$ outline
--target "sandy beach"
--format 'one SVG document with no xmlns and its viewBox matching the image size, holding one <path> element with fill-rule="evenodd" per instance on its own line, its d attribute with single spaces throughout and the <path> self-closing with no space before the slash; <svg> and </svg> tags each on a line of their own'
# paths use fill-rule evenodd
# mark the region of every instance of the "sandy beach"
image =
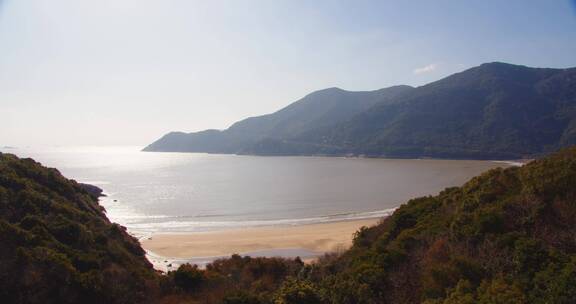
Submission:
<svg viewBox="0 0 576 304">
<path fill-rule="evenodd" d="M 240 254 L 268 250 L 293 249 L 302 249 L 319 254 L 336 250 L 348 248 L 351 244 L 354 232 L 363 226 L 370 226 L 378 223 L 379 219 L 371 219 L 296 226 L 283 226 L 241 229 L 179 234 L 159 234 L 146 238 L 141 241 L 143 247 L 157 255 L 170 258 L 188 259 L 198 257 L 226 256 L 236 253 Z"/>
</svg>

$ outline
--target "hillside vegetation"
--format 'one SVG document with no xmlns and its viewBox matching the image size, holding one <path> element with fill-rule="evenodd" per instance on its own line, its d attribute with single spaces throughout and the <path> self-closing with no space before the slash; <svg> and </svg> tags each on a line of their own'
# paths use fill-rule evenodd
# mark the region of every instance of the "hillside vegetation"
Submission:
<svg viewBox="0 0 576 304">
<path fill-rule="evenodd" d="M 138 241 L 126 233 L 125 228 L 108 220 L 102 207 L 98 205 L 97 196 L 101 191 L 97 187 L 84 185 L 65 178 L 55 169 L 46 168 L 31 159 L 20 159 L 13 155 L 0 153 L 0 303 L 220 303 L 225 297 L 235 301 L 239 299 L 269 299 L 287 277 L 297 275 L 303 264 L 300 260 L 253 258 L 236 256 L 213 263 L 203 270 L 187 265 L 165 276 L 154 271 Z"/>
<path fill-rule="evenodd" d="M 203 270 L 186 264 L 164 276 L 153 271 L 137 241 L 128 235 L 123 228 L 108 221 L 95 197 L 75 182 L 65 179 L 54 169 L 47 169 L 32 160 L 4 154 L 0 155 L 0 299 L 4 303 L 223 303 L 231 304 L 352 303 L 575 303 L 576 295 L 576 146 L 532 162 L 522 167 L 490 170 L 459 187 L 447 188 L 438 195 L 412 199 L 378 225 L 356 232 L 352 248 L 344 253 L 327 255 L 314 264 L 306 265 L 297 259 L 233 257 L 216 261 Z"/>
<path fill-rule="evenodd" d="M 374 227 L 364 228 L 356 233 L 353 248 L 339 255 L 327 255 L 315 264 L 298 267 L 272 292 L 260 289 L 262 282 L 258 280 L 245 281 L 241 293 L 234 297 L 224 297 L 225 303 L 425 303 L 430 304 L 503 303 L 576 303 L 576 146 L 520 167 L 492 170 L 474 178 L 462 186 L 445 189 L 439 195 L 413 199 L 403 205 L 392 215 Z"/>
<path fill-rule="evenodd" d="M 0 303 L 124 303 L 143 302 L 157 279 L 153 270 L 137 240 L 127 234 L 124 228 L 109 221 L 104 214 L 102 207 L 98 205 L 96 196 L 74 181 L 64 178 L 57 170 L 43 167 L 31 159 L 20 159 L 12 155 L 0 154 Z"/>
<path fill-rule="evenodd" d="M 492 170 L 474 178 L 461 187 L 447 188 L 438 195 L 410 200 L 379 225 L 360 230 L 355 237 L 353 248 L 342 256 L 311 267 L 307 275 L 326 303 L 569 303 L 576 303 L 576 148 L 570 148 L 543 159 L 534 161 L 522 167 Z"/>
<path fill-rule="evenodd" d="M 150 151 L 227 153 L 265 155 L 358 155 L 408 158 L 421 157 L 482 159 L 506 159 L 538 157 L 564 147 L 576 144 L 576 68 L 564 69 L 534 68 L 496 62 L 481 65 L 420 87 L 399 86 L 368 92 L 351 92 L 335 88 L 317 91 L 274 113 L 240 121 L 224 131 L 210 130 L 193 133 L 172 132 L 164 136 L 144 149 Z"/>
</svg>

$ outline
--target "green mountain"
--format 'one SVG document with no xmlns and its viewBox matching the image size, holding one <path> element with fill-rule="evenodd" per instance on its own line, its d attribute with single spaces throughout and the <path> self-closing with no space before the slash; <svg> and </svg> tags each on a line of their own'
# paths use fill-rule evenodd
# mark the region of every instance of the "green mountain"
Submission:
<svg viewBox="0 0 576 304">
<path fill-rule="evenodd" d="M 55 169 L 48 169 L 30 159 L 19 159 L 12 155 L 0 153 L 0 303 L 142 303 L 151 293 L 151 287 L 156 286 L 158 279 L 137 240 L 127 234 L 124 228 L 109 221 L 106 217 L 103 209 L 97 202 L 98 188 L 86 186 L 65 178 Z"/>
<path fill-rule="evenodd" d="M 170 133 L 147 147 L 144 151 L 161 151 L 231 153 L 265 155 L 358 155 L 396 157 L 483 158 L 509 158 L 536 157 L 576 143 L 576 69 L 543 69 L 500 63 L 487 63 L 418 88 L 403 86 L 368 92 L 349 92 L 337 89 L 330 89 L 314 93 L 276 113 L 244 120 L 223 131 L 212 130 L 195 133 Z"/>
<path fill-rule="evenodd" d="M 284 108 L 272 114 L 249 118 L 236 123 L 224 131 L 214 130 L 209 130 L 193 133 L 172 132 L 166 135 L 145 148 L 144 151 L 185 152 L 232 153 L 241 153 L 261 141 L 273 138 L 281 139 L 286 138 L 291 138 L 312 129 L 335 126 L 339 121 L 345 121 L 379 103 L 390 101 L 413 88 L 408 86 L 397 86 L 379 90 L 363 92 L 351 92 L 335 88 L 326 89 L 312 93 Z"/>
<path fill-rule="evenodd" d="M 401 96 L 393 103 L 379 104 L 333 129 L 316 131 L 299 139 L 310 143 L 321 142 L 336 146 L 347 153 L 375 155 L 387 155 L 397 157 L 416 157 L 420 156 L 470 158 L 513 158 L 528 157 L 553 151 L 561 147 L 576 144 L 576 69 L 541 69 L 498 63 L 491 63 L 482 65 L 415 89 Z"/>
</svg>

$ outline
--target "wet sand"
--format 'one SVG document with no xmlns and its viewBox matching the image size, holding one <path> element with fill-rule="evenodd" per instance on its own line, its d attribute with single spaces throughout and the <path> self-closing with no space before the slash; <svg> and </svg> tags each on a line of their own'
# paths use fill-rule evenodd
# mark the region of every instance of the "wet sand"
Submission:
<svg viewBox="0 0 576 304">
<path fill-rule="evenodd" d="M 364 219 L 361 220 L 294 226 L 284 226 L 252 228 L 192 233 L 170 234 L 158 234 L 141 240 L 142 246 L 155 255 L 175 259 L 191 259 L 203 257 L 211 257 L 228 256 L 235 253 L 242 254 L 258 252 L 268 252 L 267 256 L 273 255 L 284 256 L 281 251 L 306 252 L 318 255 L 328 252 L 346 249 L 351 245 L 354 233 L 362 226 L 370 226 L 378 223 L 379 219 Z"/>
</svg>

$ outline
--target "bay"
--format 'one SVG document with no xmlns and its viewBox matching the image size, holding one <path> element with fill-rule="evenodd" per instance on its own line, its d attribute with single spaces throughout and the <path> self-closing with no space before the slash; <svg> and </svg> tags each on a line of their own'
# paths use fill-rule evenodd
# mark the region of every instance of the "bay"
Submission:
<svg viewBox="0 0 576 304">
<path fill-rule="evenodd" d="M 127 227 L 132 234 L 139 235 L 167 232 L 194 232 L 246 227 L 307 224 L 380 217 L 388 214 L 401 204 L 414 197 L 435 194 L 447 187 L 460 185 L 472 177 L 492 168 L 510 165 L 502 162 L 466 160 L 384 159 L 322 157 L 272 157 L 184 153 L 168 153 L 140 152 L 141 146 L 113 147 L 56 147 L 12 149 L 8 151 L 22 157 L 31 157 L 47 166 L 58 168 L 66 177 L 102 187 L 107 195 L 101 201 L 110 219 Z"/>
</svg>

